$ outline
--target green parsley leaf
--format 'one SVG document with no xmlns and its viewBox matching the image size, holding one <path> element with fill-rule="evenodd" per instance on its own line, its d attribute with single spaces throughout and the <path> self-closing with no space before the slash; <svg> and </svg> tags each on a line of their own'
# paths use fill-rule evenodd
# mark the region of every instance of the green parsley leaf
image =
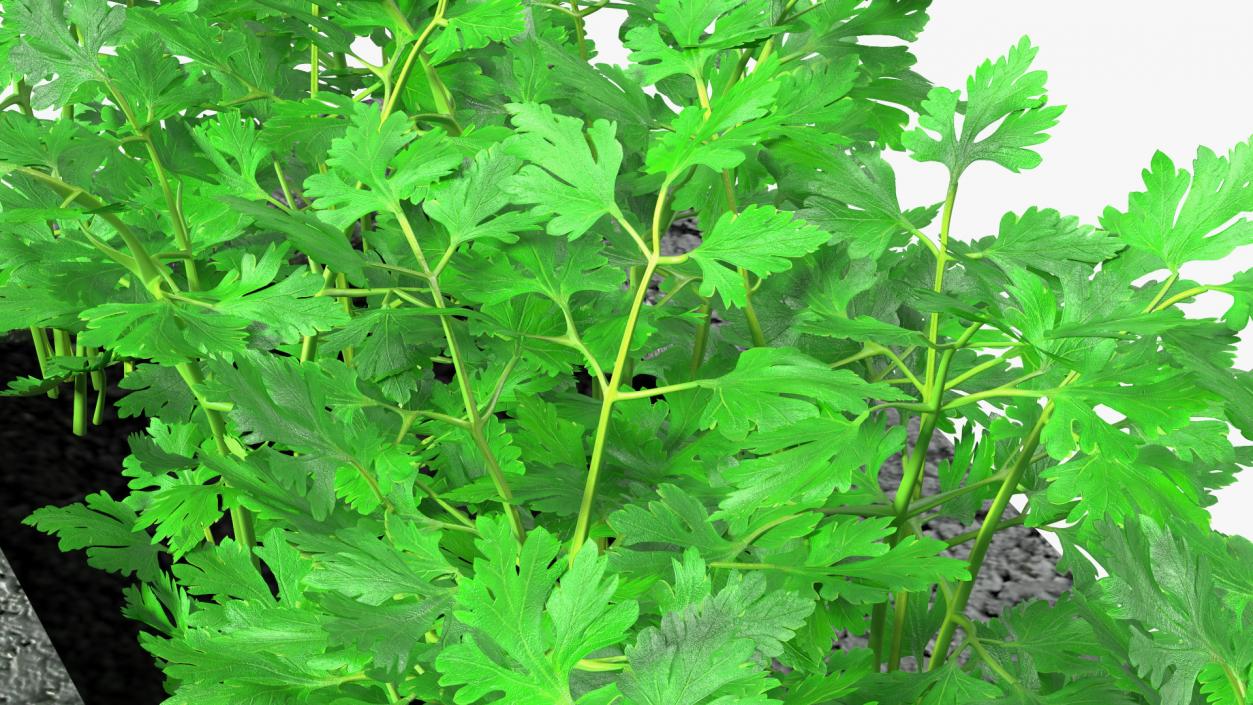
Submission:
<svg viewBox="0 0 1253 705">
<path fill-rule="evenodd" d="M 223 603 L 231 599 L 252 600 L 265 604 L 275 604 L 275 599 L 263 577 L 250 559 L 251 549 L 228 538 L 215 545 L 206 545 L 187 556 L 186 563 L 175 564 L 172 571 L 191 595 L 211 595 Z"/>
<path fill-rule="evenodd" d="M 456 617 L 472 629 L 461 641 L 442 650 L 436 662 L 443 685 L 458 685 L 455 703 L 475 703 L 491 692 L 501 692 L 508 701 L 520 705 L 544 705 L 577 702 L 571 690 L 570 675 L 579 660 L 600 649 L 620 643 L 638 615 L 635 602 L 610 603 L 618 580 L 604 577 L 606 559 L 590 547 L 581 552 L 563 575 L 562 563 L 553 564 L 558 548 L 557 540 L 541 528 L 530 531 L 520 548 L 506 521 L 481 517 L 476 524 L 482 538 L 475 542 L 484 558 L 474 560 L 474 577 L 461 583 Z"/>
<path fill-rule="evenodd" d="M 986 702 L 1003 694 L 999 688 L 981 679 L 966 673 L 953 663 L 946 663 L 935 676 L 935 681 L 922 701 L 923 705 L 965 705 L 976 702 Z"/>
<path fill-rule="evenodd" d="M 218 170 L 221 180 L 221 184 L 237 194 L 254 198 L 265 197 L 267 192 L 256 179 L 257 171 L 270 155 L 270 149 L 261 140 L 252 119 L 232 113 L 223 113 L 197 126 L 191 133 L 203 152 Z"/>
<path fill-rule="evenodd" d="M 504 182 L 505 189 L 516 202 L 533 205 L 532 212 L 536 217 L 555 216 L 548 220 L 547 230 L 551 234 L 575 239 L 586 233 L 607 213 L 620 220 L 623 216 L 615 201 L 616 180 L 622 161 L 622 146 L 615 140 L 616 124 L 603 120 L 594 121 L 584 137 L 584 123 L 578 118 L 555 114 L 549 106 L 536 104 L 507 104 L 507 108 L 518 131 L 517 135 L 505 143 L 506 152 L 529 162 L 515 177 Z"/>
<path fill-rule="evenodd" d="M 959 110 L 959 93 L 946 88 L 934 87 L 925 100 L 919 127 L 904 134 L 903 141 L 915 160 L 940 162 L 947 167 L 954 182 L 973 163 L 980 160 L 993 161 L 1014 172 L 1037 167 L 1041 161 L 1040 155 L 1028 148 L 1048 140 L 1046 130 L 1054 126 L 1064 110 L 1063 106 L 1045 106 L 1045 71 L 1029 70 L 1038 49 L 1032 46 L 1028 37 L 1024 36 L 1007 54 L 995 61 L 985 61 L 967 81 L 964 114 L 959 134 L 954 121 Z M 992 133 L 982 135 L 995 124 Z"/>
<path fill-rule="evenodd" d="M 506 183 L 518 172 L 522 162 L 497 148 L 489 148 L 475 156 L 473 163 L 462 178 L 444 182 L 446 186 L 434 190 L 424 202 L 423 207 L 427 215 L 447 229 L 451 248 L 475 240 L 494 240 L 509 243 L 518 241 L 518 233 L 535 228 L 536 221 L 533 215 L 516 212 L 499 213 L 512 201 L 501 189 L 501 184 Z"/>
<path fill-rule="evenodd" d="M 360 527 L 338 531 L 334 536 L 301 536 L 296 538 L 298 549 L 316 555 L 316 561 L 303 582 L 313 591 L 329 591 L 344 595 L 364 604 L 375 606 L 394 600 L 413 596 L 424 597 L 441 596 L 447 589 L 432 584 L 436 579 L 456 573 L 439 549 L 440 535 L 434 532 L 422 532 L 412 521 L 388 520 L 389 537 L 381 537 L 373 530 Z"/>
<path fill-rule="evenodd" d="M 224 355 L 245 351 L 250 320 L 242 317 L 191 306 L 177 304 L 168 299 L 143 303 L 111 303 L 89 308 L 81 314 L 88 328 L 79 338 L 82 344 L 110 349 L 115 355 L 149 360 L 166 365 L 175 365 L 209 355 Z"/>
<path fill-rule="evenodd" d="M 403 113 L 393 113 L 380 123 L 380 113 L 369 105 L 357 104 L 351 124 L 343 136 L 333 140 L 326 163 L 334 170 L 327 174 L 314 173 L 305 180 L 306 194 L 314 199 L 322 218 L 336 227 L 345 228 L 363 216 L 375 212 L 395 213 L 403 201 L 419 197 L 419 192 L 460 165 L 461 159 L 443 133 L 437 130 L 419 137 L 412 129 L 410 120 Z M 363 189 L 356 188 L 354 181 L 364 185 Z"/>
<path fill-rule="evenodd" d="M 329 410 L 342 402 L 361 399 L 350 372 L 325 363 L 299 362 L 295 358 L 250 354 L 237 356 L 236 366 L 223 363 L 213 363 L 212 394 L 231 400 L 234 406 L 229 416 L 242 433 L 244 442 L 268 442 L 280 444 L 300 453 L 294 461 L 315 479 L 309 496 L 315 519 L 325 519 L 334 504 L 334 478 L 336 469 L 343 465 L 351 466 L 359 472 L 370 473 L 373 460 L 383 442 L 378 429 L 366 425 L 360 417 L 338 418 Z"/>
<path fill-rule="evenodd" d="M 107 492 L 102 491 L 85 496 L 84 502 L 63 507 L 46 507 L 36 510 L 22 522 L 45 533 L 56 535 L 59 539 L 58 546 L 64 551 L 86 548 L 88 563 L 97 568 L 126 575 L 133 574 L 143 580 L 155 580 L 160 573 L 158 562 L 159 546 L 153 543 L 146 532 L 136 530 L 138 516 L 130 507 L 112 498 Z"/>
<path fill-rule="evenodd" d="M 618 685 L 631 705 L 696 705 L 700 703 L 741 703 L 734 695 L 759 695 L 776 684 L 758 664 L 751 661 L 755 654 L 768 658 L 782 653 L 783 643 L 791 639 L 813 609 L 813 602 L 793 592 L 768 589 L 763 574 L 732 573 L 725 586 L 717 594 L 710 594 L 708 581 L 694 584 L 676 610 L 663 615 L 660 626 L 643 629 L 634 645 L 626 649 L 629 666 Z M 705 566 L 694 549 L 689 549 L 682 566 L 675 560 L 675 574 L 705 573 Z"/>
<path fill-rule="evenodd" d="M 755 68 L 753 72 L 711 102 L 708 116 L 700 106 L 689 106 L 683 109 L 672 123 L 672 131 L 666 133 L 650 146 L 647 152 L 645 166 L 648 174 L 664 173 L 670 181 L 691 166 L 702 165 L 718 170 L 734 168 L 744 161 L 746 151 L 756 146 L 761 136 L 773 126 L 771 122 L 758 120 L 770 110 L 780 86 L 778 82 L 769 80 L 778 70 L 778 58 L 771 57 Z"/>
<path fill-rule="evenodd" d="M 901 232 L 917 230 L 917 224 L 902 210 L 897 197 L 895 173 L 878 152 L 864 151 L 848 155 L 838 154 L 822 161 L 823 171 L 806 180 L 800 188 L 809 195 L 805 200 L 805 207 L 797 216 L 830 232 L 837 240 L 848 242 L 850 256 L 854 258 L 869 257 L 878 260 Z"/>
<path fill-rule="evenodd" d="M 1101 219 L 1103 227 L 1115 234 L 1130 247 L 1151 253 L 1160 264 L 1175 272 L 1187 261 L 1221 259 L 1240 246 L 1253 243 L 1253 226 L 1241 214 L 1253 208 L 1253 188 L 1248 182 L 1253 176 L 1253 142 L 1238 143 L 1224 158 L 1205 147 L 1198 148 L 1192 175 L 1183 169 L 1176 169 L 1169 157 L 1161 151 L 1155 152 L 1149 169 L 1142 171 L 1146 190 L 1129 194 L 1127 211 L 1119 211 L 1112 206 L 1106 209 Z"/>
<path fill-rule="evenodd" d="M 715 427 L 730 438 L 743 438 L 753 425 L 761 432 L 780 430 L 802 420 L 818 416 L 820 407 L 833 411 L 860 412 L 866 409 L 866 398 L 903 399 L 901 392 L 885 385 L 866 383 L 848 370 L 832 370 L 828 366 L 793 349 L 783 348 L 753 348 L 741 354 L 733 371 L 707 383 L 715 392 L 705 405 L 701 418 L 702 427 Z"/>
<path fill-rule="evenodd" d="M 703 556 L 712 560 L 726 555 L 733 545 L 714 528 L 708 511 L 700 501 L 675 485 L 664 484 L 657 488 L 658 501 L 649 501 L 646 506 L 631 503 L 610 515 L 609 522 L 616 534 L 622 537 L 620 545 L 625 547 L 656 543 L 667 544 L 676 548 L 694 548 Z"/>
<path fill-rule="evenodd" d="M 41 79 L 52 79 L 32 90 L 32 107 L 39 109 L 63 106 L 71 102 L 81 85 L 90 81 L 103 82 L 108 80 L 99 63 L 100 50 L 120 33 L 125 17 L 125 10 L 117 6 L 111 6 L 103 0 L 83 0 L 70 3 L 67 12 L 66 4 L 60 0 L 20 0 L 7 9 L 6 26 L 22 33 L 22 40 L 8 57 L 14 68 L 22 74 Z M 70 32 L 72 24 L 76 35 Z"/>
<path fill-rule="evenodd" d="M 1184 705 L 1193 702 L 1192 693 L 1199 674 L 1208 664 L 1222 664 L 1238 673 L 1246 671 L 1253 660 L 1253 652 L 1244 636 L 1253 625 L 1253 611 L 1237 617 L 1223 604 L 1220 591 L 1215 590 L 1210 578 L 1216 564 L 1202 547 L 1217 541 L 1210 532 L 1158 523 L 1148 518 L 1129 520 L 1125 531 L 1106 523 L 1101 529 L 1098 558 L 1111 574 L 1101 582 L 1103 601 L 1116 619 L 1129 621 L 1134 625 L 1130 645 L 1130 660 L 1160 693 L 1163 705 Z"/>
<path fill-rule="evenodd" d="M 1093 265 L 1108 259 L 1126 246 L 1115 238 L 1097 234 L 1094 228 L 1080 224 L 1077 217 L 1062 217 L 1057 210 L 1030 207 L 1019 216 L 1008 212 L 1002 217 L 997 238 L 975 242 L 970 257 L 987 258 L 1010 271 L 1015 268 L 1034 268 L 1057 276 L 1074 262 Z"/>
<path fill-rule="evenodd" d="M 716 222 L 697 248 L 690 255 L 701 267 L 702 274 L 701 295 L 708 297 L 718 292 L 725 305 L 745 306 L 746 298 L 743 279 L 731 267 L 741 267 L 761 277 L 791 268 L 790 259 L 797 258 L 814 251 L 830 240 L 831 235 L 802 220 L 768 206 L 749 206 L 738 214 L 727 212 Z"/>
<path fill-rule="evenodd" d="M 454 54 L 481 48 L 493 42 L 501 42 L 523 32 L 526 27 L 524 4 L 518 0 L 478 0 L 464 3 L 454 3 L 446 18 L 447 24 L 442 31 L 438 32 L 429 45 L 431 56 L 429 63 L 435 67 L 445 62 Z"/>
</svg>

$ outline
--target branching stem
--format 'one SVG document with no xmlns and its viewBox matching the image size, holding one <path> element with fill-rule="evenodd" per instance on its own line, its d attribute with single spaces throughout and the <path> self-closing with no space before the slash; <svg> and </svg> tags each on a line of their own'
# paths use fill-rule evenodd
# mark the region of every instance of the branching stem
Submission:
<svg viewBox="0 0 1253 705">
<path fill-rule="evenodd" d="M 652 247 L 642 274 L 635 285 L 635 292 L 607 386 L 603 393 L 587 476 L 569 552 L 570 566 L 587 540 L 598 480 L 603 466 L 609 425 L 614 404 L 621 396 L 620 389 L 623 383 L 630 349 L 650 280 L 659 263 L 661 231 L 667 196 L 671 182 L 669 176 L 662 184 L 656 198 L 651 229 Z"/>
<path fill-rule="evenodd" d="M 483 432 L 485 420 L 479 414 L 464 358 L 449 316 L 440 315 L 439 319 L 449 351 L 469 424 L 468 432 L 473 442 L 482 455 L 488 472 L 498 493 L 500 501 L 509 519 L 516 538 L 520 543 L 524 540 L 525 532 L 518 509 L 514 504 L 512 492 L 504 473 Z M 432 273 L 427 260 L 409 220 L 400 204 L 395 203 L 392 210 L 423 274 L 429 283 L 435 308 L 443 310 L 446 304 L 437 279 Z"/>
</svg>

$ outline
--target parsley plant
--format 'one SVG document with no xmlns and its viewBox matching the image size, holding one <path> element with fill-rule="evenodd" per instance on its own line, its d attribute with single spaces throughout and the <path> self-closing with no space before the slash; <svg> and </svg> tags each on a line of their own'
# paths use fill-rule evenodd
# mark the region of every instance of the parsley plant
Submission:
<svg viewBox="0 0 1253 705">
<path fill-rule="evenodd" d="M 1188 281 L 1184 264 L 1225 258 L 1253 240 L 1253 142 L 1221 154 L 1201 147 L 1189 169 L 1158 152 L 1144 172 L 1144 187 L 1090 225 L 1046 207 L 1005 214 L 997 234 L 968 242 L 949 229 L 967 169 L 1029 170 L 1064 108 L 1050 104 L 1027 37 L 975 69 L 961 90 L 934 86 L 914 71 L 909 46 L 927 22 L 928 0 L 318 0 L 7 0 L 0 25 L 0 71 L 13 87 L 0 115 L 0 330 L 29 332 L 43 375 L 9 381 L 8 394 L 71 394 L 76 431 L 100 421 L 110 378 L 127 390 L 117 413 L 150 419 L 123 466 L 131 492 L 38 511 L 27 520 L 102 569 L 133 576 L 124 611 L 147 627 L 141 641 L 166 675 L 171 705 L 428 703 L 536 705 L 1245 704 L 1253 677 L 1253 544 L 1211 531 L 1206 508 L 1251 455 L 1226 441 L 1230 425 L 1253 439 L 1253 375 L 1233 368 L 1233 344 L 1251 316 L 1253 270 L 1226 282 Z M 1057 603 L 1030 602 L 977 625 L 964 612 L 995 532 L 1018 522 L 1055 533 L 1076 589 Z M 884 149 L 942 165 L 951 177 L 935 203 L 901 204 Z M 625 11 L 629 70 L 598 63 L 585 18 L 606 8 Z M 955 456 L 938 467 L 939 494 L 922 492 L 928 448 L 939 433 L 955 439 Z M 1188 318 L 1177 305 L 1212 290 L 1235 301 L 1221 320 Z M 663 250 L 663 235 L 679 217 L 695 217 L 703 240 L 689 252 Z M 940 515 L 970 522 L 990 503 L 974 530 L 945 543 L 919 528 Z M 900 489 L 884 492 L 878 474 L 898 454 L 904 457 Z M 361 37 L 383 48 L 381 66 L 355 54 Z M 868 637 L 869 648 L 833 650 L 843 633 Z M 942 555 L 949 545 L 970 542 L 969 561 Z M 1004 517 L 1014 494 L 1028 498 L 1022 517 Z"/>
</svg>

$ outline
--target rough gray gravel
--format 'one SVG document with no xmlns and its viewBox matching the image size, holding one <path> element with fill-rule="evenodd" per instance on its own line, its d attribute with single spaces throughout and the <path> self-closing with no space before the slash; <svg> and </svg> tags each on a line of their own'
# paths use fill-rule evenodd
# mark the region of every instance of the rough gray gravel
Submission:
<svg viewBox="0 0 1253 705">
<path fill-rule="evenodd" d="M 1007 607 L 1034 598 L 1046 599 L 1051 602 L 1070 589 L 1072 579 L 1057 572 L 1056 564 L 1060 557 L 1035 528 L 1015 526 L 1000 530 L 993 539 L 967 606 L 967 617 L 982 620 L 999 616 Z M 940 493 L 937 471 L 939 462 L 952 457 L 952 443 L 937 433 L 930 447 L 923 477 L 923 496 Z M 979 527 L 989 503 L 977 515 L 975 524 L 965 525 L 948 518 L 937 519 L 922 526 L 924 533 L 944 540 Z M 902 473 L 901 460 L 898 454 L 885 465 L 880 475 L 880 485 L 892 495 L 899 484 Z M 969 555 L 972 541 L 949 549 L 945 554 L 964 559 Z M 915 416 L 908 431 L 911 444 L 917 437 L 918 420 Z M 1017 511 L 1008 506 L 1004 518 L 1017 517 Z"/>
<path fill-rule="evenodd" d="M 84 705 L 43 627 L 18 583 L 4 555 L 0 552 L 0 703 L 7 705 Z"/>
<path fill-rule="evenodd" d="M 1009 607 L 1035 599 L 1043 599 L 1051 604 L 1072 587 L 1071 575 L 1058 573 L 1056 564 L 1061 557 L 1036 529 L 1020 526 L 1004 528 L 994 536 L 970 595 L 964 614 L 975 623 L 997 617 Z M 952 446 L 948 439 L 937 433 L 929 448 L 923 476 L 923 496 L 939 494 L 938 463 L 952 458 Z M 942 539 L 948 539 L 979 527 L 991 502 L 987 501 L 976 515 L 975 522 L 969 525 L 947 518 L 936 519 L 921 526 L 924 534 Z M 892 497 L 903 475 L 901 455 L 897 454 L 884 464 L 879 477 L 881 487 Z M 967 559 L 973 542 L 967 542 L 948 549 L 944 555 Z M 845 635 L 836 641 L 840 647 L 847 648 L 866 645 L 866 638 Z M 908 430 L 909 444 L 913 445 L 918 435 L 918 417 L 913 417 Z M 904 670 L 915 670 L 913 656 L 904 656 L 900 664 Z M 1004 519 L 1018 515 L 1012 506 L 1006 509 Z M 923 653 L 929 657 L 934 640 Z"/>
</svg>

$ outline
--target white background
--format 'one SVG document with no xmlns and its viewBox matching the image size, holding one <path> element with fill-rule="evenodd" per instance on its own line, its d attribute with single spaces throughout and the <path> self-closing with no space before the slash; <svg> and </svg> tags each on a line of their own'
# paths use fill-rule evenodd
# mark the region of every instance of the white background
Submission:
<svg viewBox="0 0 1253 705">
<path fill-rule="evenodd" d="M 1025 33 L 1040 49 L 1033 66 L 1048 71 L 1050 103 L 1068 106 L 1050 140 L 1038 149 L 1045 160 L 1039 168 L 1015 175 L 991 163 L 975 164 L 964 176 L 953 219 L 953 236 L 967 240 L 995 233 L 1001 214 L 1033 206 L 1051 207 L 1094 224 L 1106 204 L 1125 209 L 1127 193 L 1144 188 L 1139 175 L 1157 148 L 1188 170 L 1200 144 L 1221 154 L 1253 134 L 1253 87 L 1249 79 L 1253 48 L 1247 34 L 1253 26 L 1253 3 L 1236 0 L 1200 0 L 1183 5 L 1163 0 L 1056 0 L 1046 3 L 963 0 L 932 5 L 930 24 L 914 47 L 918 72 L 937 84 L 964 91 L 965 77 L 983 60 L 1000 56 Z M 947 175 L 941 165 L 916 163 L 899 153 L 888 157 L 896 168 L 901 202 L 908 207 L 942 201 Z M 1253 471 L 1246 471 L 1240 482 L 1219 492 L 1219 503 L 1212 509 L 1214 529 L 1253 538 Z M 625 13 L 604 9 L 588 18 L 588 34 L 599 50 L 598 62 L 625 63 L 626 53 L 616 35 Z M 1183 275 L 1204 283 L 1224 283 L 1236 272 L 1253 267 L 1253 247 L 1242 248 L 1225 261 L 1184 268 Z M 1229 297 L 1212 292 L 1185 307 L 1193 316 L 1218 316 L 1231 303 Z M 1239 366 L 1247 370 L 1253 362 L 1253 347 L 1247 339 L 1240 347 Z M 1247 442 L 1233 432 L 1233 442 Z"/>
</svg>

